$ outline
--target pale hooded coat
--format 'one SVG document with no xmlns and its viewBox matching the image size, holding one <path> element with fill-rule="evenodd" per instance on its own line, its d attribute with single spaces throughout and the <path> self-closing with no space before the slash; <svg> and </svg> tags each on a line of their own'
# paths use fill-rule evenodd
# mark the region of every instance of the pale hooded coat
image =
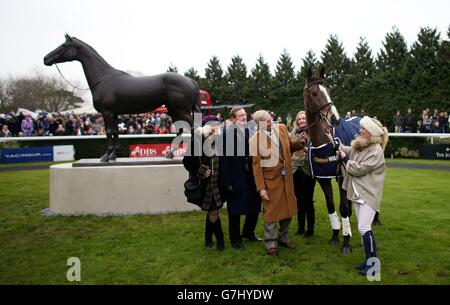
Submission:
<svg viewBox="0 0 450 305">
<path fill-rule="evenodd" d="M 378 140 L 376 141 L 372 140 L 366 147 L 361 147 L 361 149 L 353 149 L 353 147 L 341 145 L 340 148 L 350 157 L 345 167 L 345 171 L 344 176 L 343 187 L 347 192 L 347 199 L 354 201 L 363 201 L 376 211 L 379 212 L 383 193 L 385 174 L 385 168 L 386 168 L 383 150 Z"/>
</svg>

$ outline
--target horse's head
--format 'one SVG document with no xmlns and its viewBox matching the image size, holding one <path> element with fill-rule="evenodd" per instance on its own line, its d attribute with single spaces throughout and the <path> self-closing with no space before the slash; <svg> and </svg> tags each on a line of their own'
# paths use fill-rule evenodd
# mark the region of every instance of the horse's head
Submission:
<svg viewBox="0 0 450 305">
<path fill-rule="evenodd" d="M 66 41 L 54 50 L 47 54 L 44 58 L 44 65 L 50 66 L 56 63 L 60 63 L 70 61 L 77 59 L 78 51 L 76 45 L 76 38 L 72 38 L 67 34 L 65 34 Z"/>
<path fill-rule="evenodd" d="M 304 105 L 306 113 L 308 128 L 310 131 L 309 133 L 312 138 L 316 138 L 312 133 L 316 133 L 315 130 L 324 132 L 334 127 L 338 124 L 340 117 L 338 112 L 330 96 L 330 91 L 324 83 L 324 69 L 320 70 L 319 77 L 312 75 L 312 71 L 310 68 L 307 73 L 307 78 L 304 90 Z M 320 132 L 320 138 L 326 139 L 322 137 L 323 132 Z M 323 142 L 322 140 L 317 142 Z"/>
</svg>

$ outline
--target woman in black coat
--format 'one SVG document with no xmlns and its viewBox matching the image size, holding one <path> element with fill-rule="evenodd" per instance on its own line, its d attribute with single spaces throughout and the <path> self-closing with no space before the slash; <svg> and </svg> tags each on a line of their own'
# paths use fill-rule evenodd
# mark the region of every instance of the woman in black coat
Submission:
<svg viewBox="0 0 450 305">
<path fill-rule="evenodd" d="M 256 189 L 252 168 L 252 159 L 249 152 L 249 146 L 250 130 L 245 126 L 247 115 L 244 108 L 236 107 L 230 111 L 230 119 L 234 123 L 227 127 L 224 133 L 224 156 L 220 158 L 221 167 L 220 176 L 222 187 L 227 193 L 227 206 L 229 218 L 229 236 L 233 248 L 240 249 L 244 249 L 242 242 L 242 237 L 246 238 L 252 241 L 261 241 L 255 234 L 255 230 L 261 206 L 261 199 Z M 240 231 L 240 215 L 246 215 L 242 233 Z"/>
<path fill-rule="evenodd" d="M 193 135 L 190 150 L 190 155 L 186 155 L 183 159 L 183 165 L 189 173 L 190 177 L 198 180 L 199 178 L 202 192 L 202 199 L 196 203 L 202 210 L 207 211 L 205 223 L 205 245 L 208 249 L 213 247 L 212 235 L 214 234 L 216 238 L 216 247 L 219 251 L 224 249 L 224 236 L 219 215 L 219 210 L 223 207 L 224 199 L 219 189 L 220 185 L 219 178 L 219 157 L 216 152 L 209 156 L 201 149 L 201 156 L 195 156 L 193 148 L 196 138 L 201 137 L 199 134 Z M 197 131 L 201 132 L 205 140 L 214 138 L 217 128 L 209 126 L 204 126 Z M 217 117 L 213 116 L 205 116 L 202 121 L 203 125 L 210 121 L 218 121 Z M 215 143 L 212 142 L 210 147 L 215 148 Z"/>
</svg>

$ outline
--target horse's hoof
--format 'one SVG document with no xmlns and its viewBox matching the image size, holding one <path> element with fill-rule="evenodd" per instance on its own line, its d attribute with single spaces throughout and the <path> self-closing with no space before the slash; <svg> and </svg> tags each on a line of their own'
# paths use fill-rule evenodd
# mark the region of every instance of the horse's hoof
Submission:
<svg viewBox="0 0 450 305">
<path fill-rule="evenodd" d="M 329 240 L 329 244 L 335 246 L 338 244 L 339 244 L 339 239 L 333 239 L 333 238 Z"/>
<path fill-rule="evenodd" d="M 344 254 L 351 254 L 352 252 L 351 246 L 350 248 L 349 246 L 347 247 L 343 246 L 341 249 L 341 253 Z"/>
<path fill-rule="evenodd" d="M 116 156 L 113 152 L 112 154 L 110 154 L 108 158 L 109 158 L 109 161 L 116 161 Z"/>
</svg>

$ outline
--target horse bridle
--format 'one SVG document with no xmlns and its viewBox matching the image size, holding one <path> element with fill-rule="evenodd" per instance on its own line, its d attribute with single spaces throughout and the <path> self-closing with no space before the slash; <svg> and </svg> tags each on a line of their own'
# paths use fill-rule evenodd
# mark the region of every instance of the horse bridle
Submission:
<svg viewBox="0 0 450 305">
<path fill-rule="evenodd" d="M 322 121 L 325 121 L 327 124 L 327 129 L 331 129 L 335 126 L 327 119 L 329 113 L 331 109 L 331 107 L 328 108 L 327 112 L 323 115 L 322 109 L 328 106 L 333 106 L 334 104 L 333 102 L 329 102 L 325 104 L 320 106 L 317 112 L 313 113 L 315 118 L 312 124 L 306 126 L 306 130 L 310 129 L 313 126 L 317 124 Z M 310 88 L 314 85 L 322 85 L 326 88 L 328 89 L 325 85 L 323 81 L 324 80 L 317 80 L 305 85 L 304 90 L 307 96 L 311 95 Z"/>
</svg>

